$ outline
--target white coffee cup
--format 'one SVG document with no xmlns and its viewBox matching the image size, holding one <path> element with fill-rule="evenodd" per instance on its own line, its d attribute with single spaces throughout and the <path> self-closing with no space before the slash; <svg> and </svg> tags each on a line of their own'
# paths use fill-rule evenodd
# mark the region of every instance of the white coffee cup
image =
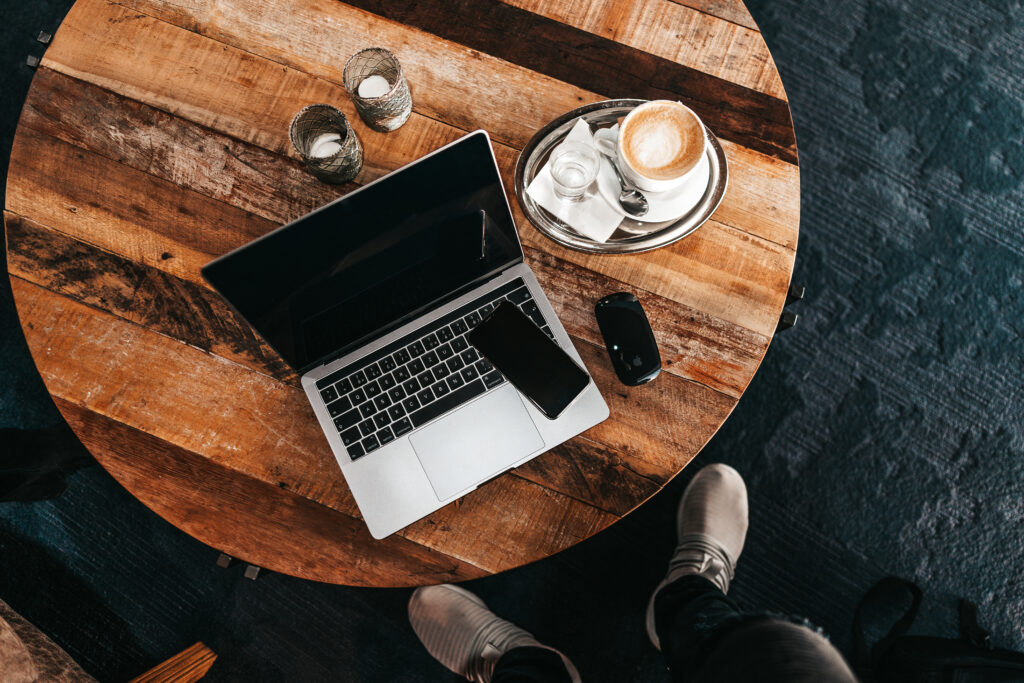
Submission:
<svg viewBox="0 0 1024 683">
<path fill-rule="evenodd" d="M 665 100 L 654 100 L 643 104 L 632 110 L 621 123 L 614 143 L 620 172 L 631 183 L 642 190 L 659 193 L 679 186 L 691 176 L 706 153 L 707 140 L 703 124 L 694 112 L 681 103 Z M 611 142 L 612 131 L 606 129 L 597 131 L 598 144 Z"/>
</svg>

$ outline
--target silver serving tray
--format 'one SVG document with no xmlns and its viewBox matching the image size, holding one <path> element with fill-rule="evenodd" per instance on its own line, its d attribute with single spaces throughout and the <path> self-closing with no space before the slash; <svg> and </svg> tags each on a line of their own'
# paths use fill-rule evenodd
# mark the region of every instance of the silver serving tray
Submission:
<svg viewBox="0 0 1024 683">
<path fill-rule="evenodd" d="M 539 130 L 524 147 L 518 159 L 515 175 L 515 192 L 521 207 L 530 221 L 538 230 L 557 243 L 576 250 L 593 253 L 634 253 L 652 250 L 675 242 L 692 233 L 711 217 L 724 197 L 728 180 L 728 167 L 724 152 L 717 138 L 705 127 L 708 142 L 709 178 L 708 187 L 699 202 L 683 216 L 670 221 L 646 222 L 625 218 L 612 236 L 604 243 L 597 242 L 581 235 L 535 202 L 526 192 L 526 188 L 546 162 L 551 151 L 563 141 L 580 117 L 594 129 L 610 127 L 636 107 L 648 100 L 638 99 L 616 99 L 589 104 L 562 115 Z"/>
</svg>

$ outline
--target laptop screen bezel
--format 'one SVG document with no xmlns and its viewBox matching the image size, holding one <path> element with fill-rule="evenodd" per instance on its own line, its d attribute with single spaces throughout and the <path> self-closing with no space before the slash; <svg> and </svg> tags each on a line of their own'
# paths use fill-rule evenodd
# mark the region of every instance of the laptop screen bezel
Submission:
<svg viewBox="0 0 1024 683">
<path fill-rule="evenodd" d="M 231 307 L 234 312 L 255 330 L 282 358 L 286 363 L 301 375 L 367 345 L 432 310 L 440 307 L 524 261 L 525 257 L 505 187 L 489 136 L 483 129 L 470 133 L 427 154 L 406 165 L 371 182 L 297 219 L 251 241 L 207 263 L 200 271 L 204 279 Z M 285 231 L 298 229 L 306 220 L 319 213 L 326 212 L 374 186 L 385 183 L 397 175 L 410 172 L 423 161 L 443 152 L 450 153 L 461 146 L 471 150 L 469 142 L 480 136 L 486 140 L 491 159 L 494 177 L 501 190 L 507 219 L 513 230 L 515 257 L 499 263 L 492 269 L 454 288 L 414 310 L 370 331 L 361 337 L 333 350 L 302 366 L 294 366 L 264 333 L 237 308 L 225 292 L 221 290 L 208 274 L 224 263 L 244 256 L 246 252 L 262 241 Z"/>
</svg>

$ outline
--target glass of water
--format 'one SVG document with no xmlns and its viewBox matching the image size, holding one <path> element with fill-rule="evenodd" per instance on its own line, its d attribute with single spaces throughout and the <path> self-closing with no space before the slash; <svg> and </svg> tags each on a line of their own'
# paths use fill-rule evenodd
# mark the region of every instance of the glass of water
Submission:
<svg viewBox="0 0 1024 683">
<path fill-rule="evenodd" d="M 560 145 L 550 155 L 550 170 L 553 181 L 553 188 L 557 196 L 566 201 L 579 201 L 583 199 L 587 189 L 593 182 L 597 176 L 599 160 L 596 151 L 590 146 L 581 142 L 569 141 Z"/>
</svg>

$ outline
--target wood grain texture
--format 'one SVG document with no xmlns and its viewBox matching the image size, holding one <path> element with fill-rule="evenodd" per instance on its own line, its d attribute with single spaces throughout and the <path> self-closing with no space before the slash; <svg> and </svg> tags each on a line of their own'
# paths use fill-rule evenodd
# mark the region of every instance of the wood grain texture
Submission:
<svg viewBox="0 0 1024 683">
<path fill-rule="evenodd" d="M 545 557 L 602 530 L 651 496 L 691 461 L 731 412 L 767 350 L 788 285 L 798 237 L 799 171 L 788 106 L 770 56 L 741 4 L 722 0 L 595 2 L 589 9 L 559 0 L 429 0 L 414 5 L 362 0 L 303 0 L 285 5 L 247 0 L 79 0 L 54 39 L 25 103 L 12 154 L 5 217 L 12 288 L 30 348 L 51 393 L 79 436 L 107 469 L 154 511 L 202 541 L 261 567 L 308 578 L 359 585 L 411 585 L 474 578 Z M 207 261 L 480 127 L 489 131 L 508 194 L 518 152 L 540 125 L 572 108 L 610 96 L 670 97 L 692 103 L 721 137 L 730 165 L 730 189 L 711 222 L 672 247 L 629 257 L 599 257 L 566 250 L 539 235 L 511 200 L 525 255 L 611 408 L 611 418 L 382 542 L 372 541 L 292 371 L 203 281 L 198 271 Z M 307 176 L 287 141 L 287 123 L 298 108 L 322 100 L 345 110 L 364 144 L 367 165 L 353 183 L 337 188 Z M 363 126 L 340 84 L 344 58 L 371 43 L 389 47 L 400 56 L 414 93 L 415 113 L 401 129 L 385 136 Z M 639 293 L 663 351 L 664 373 L 653 385 L 625 388 L 615 379 L 591 311 L 595 299 L 621 289 Z"/>
<path fill-rule="evenodd" d="M 689 106 L 721 137 L 791 162 L 796 162 L 796 145 L 788 105 L 784 101 L 610 39 L 492 0 L 453 0 L 442 3 L 393 3 L 386 0 L 349 0 L 349 4 L 483 52 L 608 98 L 639 97 L 646 99 L 677 99 Z"/>
<path fill-rule="evenodd" d="M 44 68 L 24 108 L 22 126 L 51 136 L 189 190 L 176 197 L 174 187 L 140 176 L 139 185 L 161 187 L 143 195 L 162 198 L 144 224 L 160 230 L 162 209 L 177 201 L 177 212 L 190 216 L 218 215 L 222 207 L 205 208 L 208 203 L 192 193 L 205 195 L 277 222 L 287 222 L 337 195 L 337 188 L 295 177 L 296 165 L 284 156 L 266 153 L 255 147 Z M 28 204 L 42 203 L 47 195 L 62 197 L 47 213 L 47 224 L 74 235 L 86 231 L 105 249 L 136 249 L 128 255 L 199 282 L 198 269 L 209 259 L 246 240 L 214 243 L 201 227 L 189 233 L 202 237 L 202 241 L 158 240 L 149 228 L 127 244 L 120 236 L 124 223 L 119 217 L 135 215 L 142 199 L 126 195 L 120 188 L 133 185 L 132 174 L 122 167 L 102 172 L 73 149 L 37 136 L 29 146 L 15 146 L 15 156 L 25 153 L 27 167 L 39 169 L 37 174 L 18 179 L 16 190 Z M 718 230 L 718 221 L 791 249 L 795 247 L 800 203 L 790 189 L 799 180 L 795 167 L 733 145 L 728 151 L 733 182 L 709 230 Z M 93 194 L 109 197 L 102 210 L 81 204 L 81 191 L 58 182 L 62 169 L 87 167 Z M 421 156 L 458 135 L 460 131 L 425 118 L 434 132 L 414 138 L 411 152 Z M 663 258 L 657 253 L 602 261 L 605 274 L 626 282 L 639 265 Z M 515 161 L 514 149 L 499 146 L 496 153 L 504 176 L 510 181 Z M 516 201 L 512 206 L 523 232 L 541 246 L 549 243 L 524 220 Z M 383 160 L 388 167 L 401 165 L 409 149 Z M 675 289 L 657 291 L 685 304 Z M 160 131 L 170 131 L 186 140 L 186 145 L 175 145 L 175 138 Z M 266 222 L 254 230 L 259 235 L 273 227 Z M 775 265 L 789 270 L 790 264 L 779 262 Z M 122 127 L 139 132 L 121 134 Z M 109 192 L 102 184 L 117 184 Z M 725 313 L 708 308 L 712 316 Z M 39 183 L 27 188 L 22 186 L 35 180 Z M 746 245 L 737 243 L 733 248 L 744 250 Z M 67 106 L 79 100 L 79 107 Z"/>
<path fill-rule="evenodd" d="M 501 0 L 505 3 L 678 63 L 778 98 L 785 99 L 785 92 L 768 50 L 758 31 L 720 18 L 713 14 L 665 0 L 651 3 L 624 2 L 620 0 L 590 0 L 584 8 L 570 0 Z"/>
<path fill-rule="evenodd" d="M 759 30 L 756 23 L 743 3 L 738 0 L 667 0 L 671 2 L 684 6 L 753 30 Z"/>
<path fill-rule="evenodd" d="M 236 193 L 220 202 L 181 186 L 38 132 L 28 124 L 14 146 L 12 162 L 21 163 L 25 171 L 8 182 L 8 207 L 21 215 L 36 215 L 44 225 L 205 286 L 198 271 L 209 260 L 275 228 L 276 224 L 224 202 L 231 201 L 244 205 L 259 201 L 258 196 L 245 196 L 245 186 L 236 186 Z M 788 281 L 794 251 L 712 221 L 691 237 L 665 249 L 629 257 L 606 257 L 577 253 L 551 243 L 523 220 L 519 220 L 522 239 L 528 246 L 649 291 L 768 337 L 773 332 L 778 313 L 775 303 L 782 280 Z M 290 197 L 283 189 L 274 200 L 279 212 L 297 217 L 310 208 L 300 191 Z M 117 148 L 137 166 L 145 166 L 150 155 L 136 157 L 131 145 L 117 144 Z M 710 278 L 705 282 L 672 276 L 676 273 L 700 269 Z M 60 181 L 62 174 L 82 175 L 86 180 L 77 186 Z M 25 120 L 33 120 L 35 109 L 26 109 Z M 750 306 L 751 295 L 764 306 Z M 176 220 L 166 220 L 171 211 Z"/>
<path fill-rule="evenodd" d="M 225 4 L 219 0 L 193 0 L 185 7 L 171 0 L 124 0 L 131 7 L 247 51 L 268 56 L 280 63 L 340 84 L 341 70 L 337 54 L 353 54 L 370 40 L 399 54 L 413 90 L 415 111 L 469 130 L 482 125 L 500 141 L 518 147 L 548 120 L 583 103 L 618 97 L 673 98 L 692 106 L 719 135 L 792 162 L 797 158 L 788 107 L 784 100 L 673 61 L 494 0 L 422 3 L 390 3 L 383 0 L 353 0 L 346 5 L 320 0 L 299 7 L 245 0 Z M 759 38 L 751 34 L 751 44 L 764 44 Z M 775 70 L 766 53 L 761 60 Z"/>
<path fill-rule="evenodd" d="M 219 319 L 206 312 L 223 306 L 212 292 L 181 281 L 171 283 L 172 277 L 52 233 L 10 213 L 7 230 L 11 242 L 10 273 L 18 278 L 145 328 L 105 322 L 100 325 L 117 330 L 120 342 L 128 344 L 138 364 L 157 363 L 161 353 L 174 357 L 164 377 L 132 381 L 133 368 L 121 366 L 101 351 L 107 338 L 95 339 L 99 326 L 79 333 L 89 339 L 75 344 L 75 353 L 99 356 L 99 363 L 76 367 L 72 387 L 50 388 L 62 395 L 86 394 L 100 402 L 89 406 L 137 427 L 131 420 L 158 423 L 161 413 L 170 421 L 166 427 L 145 427 L 162 438 L 239 469 L 244 474 L 295 490 L 339 510 L 355 511 L 347 492 L 327 494 L 300 488 L 309 471 L 330 456 L 320 432 L 307 415 L 309 409 L 292 375 L 287 388 L 266 377 L 253 377 L 221 361 L 225 359 L 272 376 L 260 355 L 263 344 L 236 318 Z M 615 406 L 614 415 L 571 453 L 591 453 L 593 460 L 587 469 L 602 481 L 620 480 L 624 490 L 647 491 L 648 483 L 623 473 L 609 453 L 620 453 L 626 468 L 661 485 L 681 467 L 679 459 L 697 451 L 735 401 L 694 382 L 666 378 L 668 392 L 627 389 L 619 386 L 594 330 L 591 343 L 577 343 L 587 365 L 611 405 Z M 556 450 L 543 470 L 552 474 L 550 482 L 533 473 L 530 479 L 610 512 L 623 512 L 622 496 L 594 495 L 601 487 L 568 476 L 580 469 Z M 222 407 L 206 416 L 218 433 L 217 448 L 211 448 L 205 433 L 185 441 L 175 426 L 200 401 Z M 285 443 L 293 448 L 285 451 L 273 424 L 308 423 L 309 430 L 292 430 Z M 637 429 L 629 415 L 640 409 L 648 416 L 646 437 L 637 442 Z M 106 379 L 114 388 L 119 404 L 110 406 L 94 386 Z M 240 406 L 236 406 L 242 378 L 250 391 Z M 253 420 L 253 410 L 259 410 L 260 424 L 272 429 L 271 439 Z M 186 366 L 194 369 L 189 382 L 177 378 Z M 54 346 L 48 343 L 45 353 L 59 366 Z M 578 316 L 569 308 L 560 316 L 569 323 Z M 260 453 L 253 463 L 237 453 Z M 160 396 L 162 403 L 152 406 L 146 395 Z M 282 452 L 275 459 L 267 455 L 272 448 Z M 215 351 L 216 355 L 204 357 L 195 351 Z M 93 324 L 87 315 L 74 321 Z M 66 267 L 69 258 L 79 265 Z"/>
<path fill-rule="evenodd" d="M 372 539 L 361 520 L 335 512 L 279 487 L 243 479 L 204 458 L 58 397 L 54 400 L 66 420 L 90 451 L 103 453 L 106 468 L 127 488 L 156 513 L 172 521 L 186 532 L 239 559 L 273 571 L 328 582 L 340 582 L 352 585 L 401 586 L 467 580 L 491 573 L 395 535 L 380 543 Z M 253 553 L 253 547 L 279 547 L 277 554 Z"/>
<path fill-rule="evenodd" d="M 196 643 L 185 650 L 130 681 L 130 683 L 193 683 L 202 679 L 212 666 L 217 658 L 216 654 L 202 643 Z"/>
</svg>

